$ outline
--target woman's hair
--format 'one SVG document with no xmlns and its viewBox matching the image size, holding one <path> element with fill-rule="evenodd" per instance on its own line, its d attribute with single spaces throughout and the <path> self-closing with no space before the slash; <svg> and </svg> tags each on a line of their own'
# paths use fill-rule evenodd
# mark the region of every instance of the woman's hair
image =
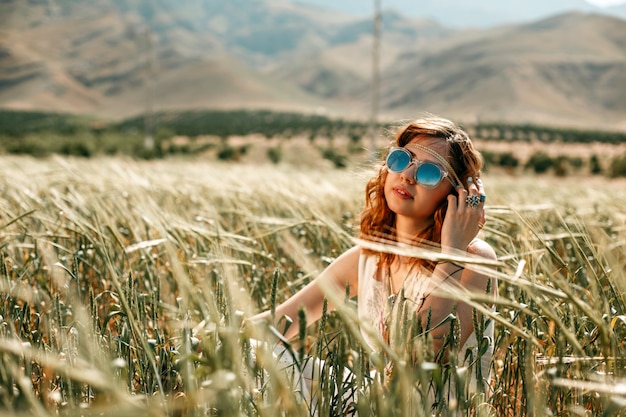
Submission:
<svg viewBox="0 0 626 417">
<path fill-rule="evenodd" d="M 433 147 L 445 157 L 463 183 L 463 187 L 468 188 L 467 178 L 471 176 L 475 179 L 480 178 L 483 161 L 479 152 L 474 148 L 470 139 L 466 132 L 449 120 L 435 116 L 428 115 L 401 126 L 397 129 L 394 140 L 389 144 L 387 151 L 392 146 L 403 147 L 416 137 L 420 137 L 428 141 L 428 146 Z M 360 224 L 360 238 L 366 240 L 390 240 L 397 241 L 397 234 L 394 228 L 395 214 L 389 208 L 384 195 L 384 186 L 388 171 L 384 165 L 379 168 L 377 175 L 367 183 L 365 193 L 365 205 L 361 215 Z M 421 233 L 413 237 L 414 242 L 419 243 L 441 245 L 441 230 L 447 207 L 447 199 L 444 199 L 434 213 L 433 224 Z M 436 262 L 424 260 L 418 260 L 417 263 L 430 270 L 434 269 Z M 380 253 L 381 261 L 389 264 L 393 259 L 394 255 L 387 253 Z"/>
</svg>

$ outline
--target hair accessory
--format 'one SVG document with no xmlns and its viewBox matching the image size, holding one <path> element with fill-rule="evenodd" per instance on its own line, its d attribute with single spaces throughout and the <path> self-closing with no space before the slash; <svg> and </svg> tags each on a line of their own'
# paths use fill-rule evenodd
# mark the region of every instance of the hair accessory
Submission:
<svg viewBox="0 0 626 417">
<path fill-rule="evenodd" d="M 468 177 L 467 181 L 469 182 L 467 183 L 472 183 L 473 182 L 473 178 L 471 177 L 472 176 Z"/>
<path fill-rule="evenodd" d="M 472 208 L 478 206 L 480 202 L 480 200 L 479 196 L 475 194 L 472 194 L 467 196 L 466 201 L 467 205 Z"/>
<path fill-rule="evenodd" d="M 482 194 L 481 196 L 480 194 L 480 202 L 485 202 L 486 200 L 486 195 Z"/>
</svg>

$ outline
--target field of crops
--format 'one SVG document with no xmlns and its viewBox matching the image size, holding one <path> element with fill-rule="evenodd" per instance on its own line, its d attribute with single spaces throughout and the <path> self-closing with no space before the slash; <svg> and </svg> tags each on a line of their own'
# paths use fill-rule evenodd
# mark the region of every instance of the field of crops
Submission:
<svg viewBox="0 0 626 417">
<path fill-rule="evenodd" d="M 123 158 L 70 159 L 2 156 L 0 172 L 0 415 L 107 416 L 307 416 L 313 414 L 261 348 L 255 362 L 249 361 L 250 338 L 275 340 L 272 327 L 241 327 L 242 319 L 280 302 L 315 277 L 334 257 L 354 244 L 364 185 L 372 172 L 357 168 L 321 171 L 281 164 L 239 164 L 191 159 L 139 161 Z M 489 391 L 470 397 L 461 396 L 440 411 L 440 415 L 515 416 L 626 416 L 626 182 L 621 179 L 498 175 L 488 172 L 484 179 L 488 195 L 487 222 L 482 232 L 498 253 L 499 297 L 493 319 L 496 324 L 496 353 Z M 395 379 L 384 384 L 368 380 L 369 370 L 380 365 L 361 345 L 354 317 L 354 301 L 349 301 L 306 330 L 288 346 L 298 353 L 322 357 L 328 370 L 349 366 L 357 377 L 348 388 L 330 375 L 319 382 L 320 416 L 341 415 L 343 390 L 354 389 L 358 415 L 399 416 L 428 416 L 425 405 L 414 400 L 430 386 L 448 378 L 463 382 L 465 369 L 440 364 L 427 351 L 419 363 L 403 362 L 400 352 L 389 352 L 390 358 L 397 358 Z"/>
</svg>

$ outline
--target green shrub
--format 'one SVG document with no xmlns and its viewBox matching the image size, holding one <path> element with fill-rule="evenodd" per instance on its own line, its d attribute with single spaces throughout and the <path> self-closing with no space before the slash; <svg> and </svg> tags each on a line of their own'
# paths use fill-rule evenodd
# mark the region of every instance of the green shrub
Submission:
<svg viewBox="0 0 626 417">
<path fill-rule="evenodd" d="M 332 162 L 336 168 L 345 168 L 347 165 L 347 157 L 343 154 L 336 150 L 335 148 L 328 147 L 321 149 L 323 159 L 324 158 Z"/>
<path fill-rule="evenodd" d="M 277 164 L 281 161 L 282 157 L 282 148 L 279 146 L 275 146 L 270 148 L 267 150 L 267 156 L 272 163 Z"/>
<path fill-rule="evenodd" d="M 583 159 L 580 157 L 568 157 L 567 159 L 570 167 L 577 171 L 581 169 L 583 167 L 584 163 Z"/>
<path fill-rule="evenodd" d="M 569 172 L 569 159 L 568 157 L 563 155 L 558 155 L 553 161 L 555 175 L 562 177 L 567 176 Z"/>
<path fill-rule="evenodd" d="M 626 154 L 613 158 L 611 162 L 610 169 L 610 177 L 626 177 Z"/>
<path fill-rule="evenodd" d="M 553 167 L 554 163 L 553 159 L 546 153 L 542 151 L 535 153 L 530 157 L 525 166 L 528 169 L 532 169 L 535 173 L 539 174 L 546 173 L 549 169 Z"/>
<path fill-rule="evenodd" d="M 6 144 L 6 152 L 12 154 L 19 154 L 30 155 L 36 157 L 43 157 L 49 155 L 51 152 L 49 148 L 43 144 L 37 138 L 31 137 L 23 137 L 25 138 L 15 139 Z"/>
<path fill-rule="evenodd" d="M 218 150 L 217 154 L 217 158 L 220 160 L 227 161 L 234 161 L 239 160 L 240 156 L 240 155 L 236 148 L 229 145 L 225 144 Z"/>
<path fill-rule="evenodd" d="M 356 154 L 360 154 L 364 152 L 365 151 L 365 147 L 359 142 L 354 142 L 350 141 L 347 146 L 347 152 L 352 155 Z"/>
<path fill-rule="evenodd" d="M 498 158 L 498 165 L 502 167 L 509 168 L 516 168 L 519 164 L 519 159 L 516 157 L 510 152 L 506 152 L 501 154 L 500 154 Z"/>
<path fill-rule="evenodd" d="M 480 152 L 484 161 L 485 169 L 489 169 L 487 168 L 492 165 L 496 165 L 498 161 L 498 157 L 497 157 L 496 153 L 489 151 L 485 150 Z"/>
<path fill-rule="evenodd" d="M 65 155 L 77 156 L 84 157 L 89 157 L 93 155 L 93 151 L 87 143 L 78 141 L 69 141 L 62 144 L 59 150 L 59 153 Z"/>
<path fill-rule="evenodd" d="M 363 131 L 359 129 L 360 130 L 351 130 L 348 135 L 351 143 L 357 143 L 361 142 L 364 135 Z"/>
<path fill-rule="evenodd" d="M 190 148 L 189 144 L 185 144 L 179 145 L 173 144 L 169 146 L 168 151 L 171 155 L 178 154 L 189 154 L 190 152 Z"/>
<path fill-rule="evenodd" d="M 248 151 L 251 147 L 253 145 L 249 144 L 244 144 L 238 148 L 238 153 L 243 156 L 244 155 L 246 155 Z"/>
<path fill-rule="evenodd" d="M 501 153 L 497 153 L 489 151 L 480 151 L 485 165 L 484 169 L 487 170 L 493 166 L 497 166 L 508 169 L 512 169 L 516 168 L 519 164 L 519 159 L 510 152 Z"/>
<path fill-rule="evenodd" d="M 590 173 L 595 175 L 600 174 L 601 174 L 603 170 L 599 160 L 598 156 L 594 154 L 590 157 L 589 161 L 589 165 Z"/>
</svg>

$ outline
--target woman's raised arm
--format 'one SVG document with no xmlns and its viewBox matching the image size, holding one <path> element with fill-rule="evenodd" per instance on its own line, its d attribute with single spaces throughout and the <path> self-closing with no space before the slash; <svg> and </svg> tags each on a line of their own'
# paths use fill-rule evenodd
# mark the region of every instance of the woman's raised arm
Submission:
<svg viewBox="0 0 626 417">
<path fill-rule="evenodd" d="M 358 293 L 358 263 L 361 250 L 359 246 L 354 246 L 335 259 L 320 275 L 291 297 L 276 307 L 275 314 L 276 320 L 286 315 L 293 320 L 293 324 L 287 331 L 284 336 L 288 339 L 296 335 L 299 329 L 298 316 L 298 311 L 302 306 L 306 313 L 307 325 L 312 323 L 319 319 L 322 315 L 324 299 L 327 291 L 345 291 L 346 286 L 350 284 L 350 297 Z M 271 319 L 271 311 L 266 311 L 250 318 L 249 321 L 254 322 Z M 329 309 L 334 307 L 329 298 Z"/>
</svg>

